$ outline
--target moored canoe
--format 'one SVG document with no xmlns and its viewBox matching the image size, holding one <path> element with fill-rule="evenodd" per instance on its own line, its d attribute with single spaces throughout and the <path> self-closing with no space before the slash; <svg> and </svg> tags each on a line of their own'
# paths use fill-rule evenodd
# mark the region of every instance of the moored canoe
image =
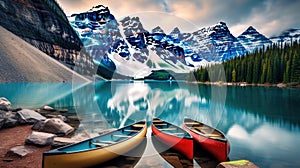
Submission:
<svg viewBox="0 0 300 168">
<path fill-rule="evenodd" d="M 230 144 L 228 140 L 222 132 L 214 128 L 200 122 L 187 118 L 184 119 L 183 129 L 184 129 L 189 132 L 197 143 L 203 148 L 207 151 L 211 153 L 218 161 L 222 162 L 227 161 L 229 152 L 230 150 Z"/>
<path fill-rule="evenodd" d="M 48 151 L 43 153 L 43 168 L 74 167 L 88 167 L 95 166 L 117 157 L 130 151 L 136 147 L 142 142 L 146 135 L 147 129 L 147 124 L 145 121 L 141 121 L 134 124 L 124 127 L 112 132 L 77 143 L 66 146 L 56 149 Z"/>
<path fill-rule="evenodd" d="M 185 155 L 188 159 L 192 160 L 193 158 L 193 140 L 191 135 L 187 132 L 181 128 L 165 121 L 157 118 L 153 119 L 151 127 L 152 131 L 156 138 L 162 142 L 170 147 L 171 147 Z"/>
</svg>

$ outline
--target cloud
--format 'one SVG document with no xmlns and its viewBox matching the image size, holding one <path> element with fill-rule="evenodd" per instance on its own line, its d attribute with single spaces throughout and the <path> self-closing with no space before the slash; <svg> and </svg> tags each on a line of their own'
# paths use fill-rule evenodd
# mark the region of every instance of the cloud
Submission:
<svg viewBox="0 0 300 168">
<path fill-rule="evenodd" d="M 239 35 L 249 26 L 254 26 L 259 31 L 267 36 L 276 35 L 280 34 L 284 29 L 299 27 L 300 25 L 299 13 L 300 5 L 300 0 L 225 0 L 227 1 L 221 0 L 168 0 L 128 0 L 124 1 L 118 0 L 57 0 L 67 14 L 68 15 L 75 13 L 86 11 L 95 5 L 102 4 L 109 7 L 109 8 L 116 18 L 120 18 L 137 13 L 150 12 L 148 11 L 165 12 L 191 22 L 200 28 L 209 26 L 221 21 L 225 21 L 234 35 Z M 152 18 L 151 23 L 155 24 L 155 21 L 162 19 L 159 17 L 157 18 Z"/>
</svg>

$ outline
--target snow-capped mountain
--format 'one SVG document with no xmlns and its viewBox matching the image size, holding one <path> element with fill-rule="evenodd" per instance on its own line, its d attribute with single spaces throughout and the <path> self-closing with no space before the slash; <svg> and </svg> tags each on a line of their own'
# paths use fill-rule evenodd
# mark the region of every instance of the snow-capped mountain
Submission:
<svg viewBox="0 0 300 168">
<path fill-rule="evenodd" d="M 108 8 L 101 5 L 99 5 L 84 13 L 74 14 L 69 18 L 71 25 L 77 32 L 89 54 L 93 57 L 95 63 L 96 63 L 100 66 L 100 70 L 97 72 L 104 71 L 112 74 L 117 73 L 126 76 L 137 78 L 141 78 L 150 75 L 153 70 L 160 70 L 162 69 L 171 71 L 177 73 L 184 73 L 189 72 L 189 68 L 185 63 L 183 49 L 168 42 L 173 39 L 170 39 L 164 34 L 162 29 L 158 28 L 154 29 L 155 33 L 150 33 L 144 29 L 138 17 L 126 17 L 118 22 L 110 12 Z"/>
<path fill-rule="evenodd" d="M 261 48 L 264 46 L 268 46 L 272 44 L 272 41 L 260 33 L 254 28 L 251 26 L 247 28 L 242 34 L 237 37 L 238 41 L 246 48 L 248 52 L 253 52 L 257 49 Z"/>
<path fill-rule="evenodd" d="M 215 25 L 207 28 L 203 28 L 190 34 L 190 33 L 183 34 L 182 41 L 186 44 L 186 48 L 192 50 L 192 51 L 208 61 L 223 61 L 228 60 L 237 56 L 240 56 L 246 53 L 246 50 L 230 32 L 227 26 L 224 22 L 220 22 Z"/>
<path fill-rule="evenodd" d="M 274 43 L 283 44 L 285 43 L 290 44 L 294 41 L 299 41 L 300 39 L 300 29 L 295 29 L 295 28 L 293 29 L 289 29 L 284 31 L 278 36 L 274 36 L 269 39 Z"/>
<path fill-rule="evenodd" d="M 280 37 L 273 38 L 272 41 L 260 33 L 251 26 L 237 38 L 232 35 L 225 22 L 220 22 L 212 26 L 200 29 L 194 32 L 181 32 L 177 26 L 168 34 L 159 26 L 155 27 L 151 30 L 146 30 L 138 17 L 126 17 L 117 21 L 108 8 L 102 5 L 99 5 L 86 12 L 72 15 L 69 19 L 71 26 L 75 29 L 89 54 L 93 57 L 95 63 L 99 65 L 98 72 L 108 73 L 109 72 L 113 75 L 115 73 L 134 78 L 142 78 L 148 76 L 152 73 L 162 70 L 178 73 L 184 73 L 188 72 L 192 69 L 212 63 L 226 61 L 238 56 L 242 56 L 248 52 L 252 52 L 264 46 L 266 46 L 279 39 L 286 41 L 292 39 L 299 39 L 300 29 L 292 29 L 283 33 Z"/>
</svg>

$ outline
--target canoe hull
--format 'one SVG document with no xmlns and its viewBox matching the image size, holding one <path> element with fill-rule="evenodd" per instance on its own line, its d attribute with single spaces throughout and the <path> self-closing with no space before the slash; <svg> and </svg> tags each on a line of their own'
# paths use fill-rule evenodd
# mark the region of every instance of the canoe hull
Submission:
<svg viewBox="0 0 300 168">
<path fill-rule="evenodd" d="M 146 135 L 147 130 L 147 126 L 145 126 L 141 132 L 137 135 L 127 140 L 120 143 L 103 148 L 96 149 L 79 152 L 69 153 L 60 153 L 54 154 L 48 153 L 50 154 L 44 153 L 43 156 L 43 166 L 44 168 L 71 167 L 77 168 L 82 167 L 89 167 L 97 165 L 106 162 L 128 152 L 138 146 L 144 139 Z"/>
<path fill-rule="evenodd" d="M 156 128 L 156 127 L 152 125 L 151 127 L 152 129 L 153 134 L 157 137 L 156 138 L 165 144 L 171 147 L 185 155 L 188 159 L 192 160 L 193 158 L 193 139 L 185 138 L 178 137 L 164 133 Z"/>
<path fill-rule="evenodd" d="M 228 141 L 226 139 L 226 141 L 215 139 L 210 138 L 206 136 L 199 134 L 198 133 L 193 131 L 185 125 L 183 125 L 183 128 L 192 135 L 193 139 L 204 149 L 213 155 L 218 161 L 223 162 L 228 160 L 228 156 L 230 149 L 230 145 Z"/>
</svg>

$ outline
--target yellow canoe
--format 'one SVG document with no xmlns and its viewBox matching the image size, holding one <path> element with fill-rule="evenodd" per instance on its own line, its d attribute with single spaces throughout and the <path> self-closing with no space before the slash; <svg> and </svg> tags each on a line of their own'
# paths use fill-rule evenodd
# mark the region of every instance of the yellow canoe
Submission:
<svg viewBox="0 0 300 168">
<path fill-rule="evenodd" d="M 97 165 L 110 160 L 128 152 L 138 146 L 142 142 L 146 135 L 147 131 L 147 124 L 145 121 L 141 121 L 134 124 L 124 127 L 112 132 L 93 138 L 77 143 L 66 146 L 56 149 L 48 151 L 43 153 L 43 168 L 51 168 L 70 167 L 74 168 L 79 167 L 89 167 Z"/>
</svg>

